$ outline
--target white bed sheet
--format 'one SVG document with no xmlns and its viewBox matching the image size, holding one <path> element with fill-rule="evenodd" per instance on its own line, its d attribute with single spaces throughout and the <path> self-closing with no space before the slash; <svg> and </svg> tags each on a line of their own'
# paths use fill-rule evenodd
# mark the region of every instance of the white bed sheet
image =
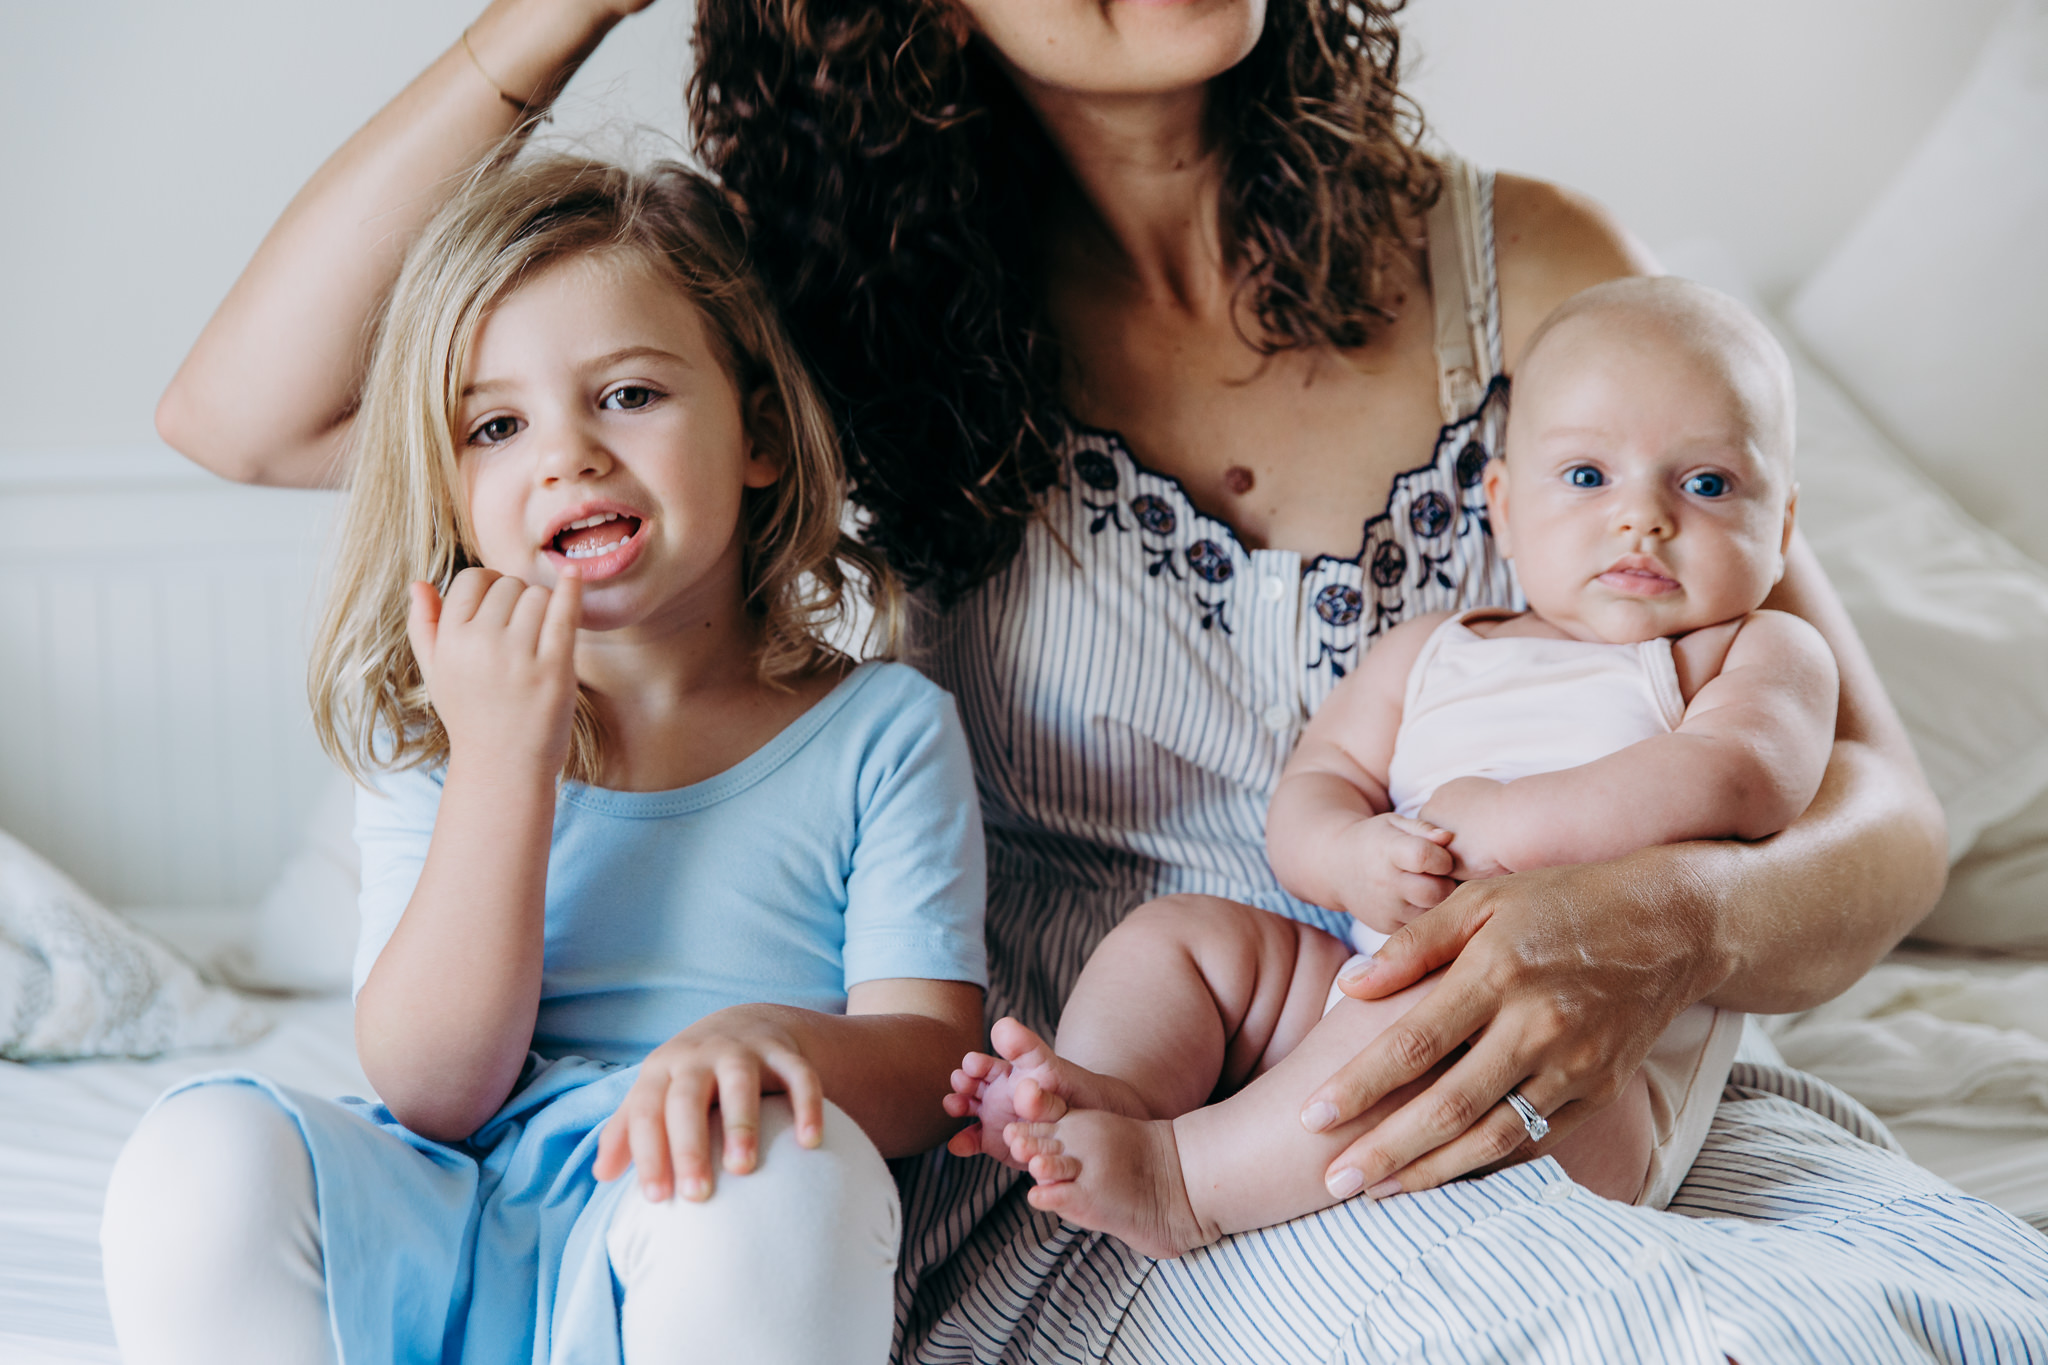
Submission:
<svg viewBox="0 0 2048 1365">
<path fill-rule="evenodd" d="M 253 1069 L 317 1094 L 371 1094 L 354 1055 L 351 1004 L 345 997 L 264 1000 L 276 1027 L 251 1047 L 155 1060 L 33 1065 L 0 1062 L 0 1363 L 118 1362 L 101 1286 L 98 1233 L 104 1186 L 118 1151 L 142 1113 L 163 1090 L 185 1078 L 220 1069 Z M 1788 1060 L 1828 1077 L 1875 1107 L 1916 1160 L 1952 1182 L 2048 1230 L 2048 1067 L 2026 1069 L 2027 1053 L 2048 1048 L 2048 970 L 2026 982 L 2042 989 L 2016 995 L 2008 982 L 2044 964 L 1944 953 L 1901 953 L 1834 1006 L 1774 1023 L 1771 1032 Z M 136 917 L 202 962 L 248 923 L 245 914 L 183 912 Z M 2006 1078 L 1975 1099 L 1937 1094 L 1941 1078 L 1973 1070 Z M 1953 971 L 1968 974 L 1962 988 L 1938 989 Z M 2004 1028 L 1972 1026 L 1995 1009 Z"/>
<path fill-rule="evenodd" d="M 182 1079 L 221 1069 L 253 1069 L 317 1094 L 371 1094 L 354 1055 L 351 1002 L 344 997 L 262 1000 L 261 1005 L 276 1021 L 270 1033 L 250 1047 L 141 1061 L 25 1065 L 0 1061 L 0 1360 L 9 1365 L 40 1365 L 44 1362 L 118 1362 L 101 1283 L 98 1233 L 104 1190 L 114 1159 L 135 1124 L 158 1095 Z M 227 927 L 247 920 L 236 912 L 183 912 L 135 917 L 200 960 Z"/>
</svg>

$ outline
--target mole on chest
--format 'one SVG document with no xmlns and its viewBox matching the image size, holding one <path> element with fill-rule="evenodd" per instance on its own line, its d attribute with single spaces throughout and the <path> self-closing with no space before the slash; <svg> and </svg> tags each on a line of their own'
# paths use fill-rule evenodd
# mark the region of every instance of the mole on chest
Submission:
<svg viewBox="0 0 2048 1365">
<path fill-rule="evenodd" d="M 1255 476 L 1251 470 L 1241 465 L 1232 465 L 1224 471 L 1223 478 L 1224 487 L 1231 495 L 1241 497 L 1251 492 L 1255 485 Z"/>
</svg>

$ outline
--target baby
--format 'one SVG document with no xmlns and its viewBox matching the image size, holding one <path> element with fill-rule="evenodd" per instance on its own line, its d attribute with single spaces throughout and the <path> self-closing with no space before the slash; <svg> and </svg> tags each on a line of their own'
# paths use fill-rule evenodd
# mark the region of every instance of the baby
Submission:
<svg viewBox="0 0 2048 1365">
<path fill-rule="evenodd" d="M 1310 1212 L 1359 1192 L 1355 1170 L 1324 1185 L 1319 1174 L 1361 1134 L 1436 1078 L 1412 1081 L 1355 1121 L 1311 1133 L 1297 1117 L 1320 1084 L 1434 987 L 1432 978 L 1383 1001 L 1353 1001 L 1333 986 L 1346 963 L 1468 880 L 1619 857 L 1648 845 L 1704 838 L 1761 839 L 1789 825 L 1815 796 L 1831 751 L 1839 679 L 1829 647 L 1807 622 L 1760 606 L 1782 574 L 1794 522 L 1793 397 L 1786 357 L 1757 319 L 1717 292 L 1670 278 L 1611 281 L 1568 300 L 1538 328 L 1516 378 L 1503 455 L 1484 474 L 1494 534 L 1514 565 L 1529 608 L 1425 615 L 1388 632 L 1310 722 L 1268 809 L 1268 851 L 1278 879 L 1293 896 L 1352 915 L 1353 943 L 1248 905 L 1202 896 L 1173 896 L 1136 909 L 1088 960 L 1057 1028 L 1058 1052 L 1014 1019 L 997 1022 L 993 1056 L 970 1053 L 954 1076 L 947 1112 L 979 1120 L 952 1138 L 955 1154 L 983 1153 L 1033 1174 L 1032 1205 L 1161 1257 Z M 1681 1015 L 1616 1101 L 1549 1149 L 1575 1179 L 1608 1197 L 1661 1207 L 1698 1154 L 1732 1058 L 1741 1018 L 1702 1004 Z M 1535 1143 L 1567 1098 L 1541 1076 L 1523 1078 L 1508 1099 Z"/>
</svg>

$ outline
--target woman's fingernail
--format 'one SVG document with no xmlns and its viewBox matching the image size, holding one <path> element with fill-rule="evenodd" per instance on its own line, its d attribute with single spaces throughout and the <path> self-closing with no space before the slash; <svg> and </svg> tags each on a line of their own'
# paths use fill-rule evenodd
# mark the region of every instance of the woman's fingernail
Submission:
<svg viewBox="0 0 2048 1365">
<path fill-rule="evenodd" d="M 1331 1197 L 1341 1200 L 1350 1198 L 1361 1190 L 1364 1184 L 1364 1177 L 1362 1172 L 1356 1168 L 1346 1167 L 1329 1176 L 1326 1182 L 1326 1187 Z"/>
<path fill-rule="evenodd" d="M 1391 1177 L 1377 1183 L 1365 1192 L 1368 1198 L 1375 1200 L 1379 1200 L 1401 1192 L 1402 1188 L 1397 1179 Z"/>
<path fill-rule="evenodd" d="M 1338 979 L 1339 983 L 1354 983 L 1362 980 L 1371 973 L 1376 964 L 1372 959 L 1347 963 L 1339 973 Z"/>
<path fill-rule="evenodd" d="M 684 1180 L 681 1185 L 681 1191 L 684 1197 L 693 1201 L 700 1201 L 708 1197 L 709 1191 L 708 1182 L 700 1178 L 691 1177 Z"/>
<path fill-rule="evenodd" d="M 1335 1122 L 1338 1116 L 1334 1105 L 1326 1101 L 1318 1101 L 1308 1106 L 1301 1116 L 1301 1120 L 1306 1130 L 1312 1132 L 1321 1132 Z"/>
</svg>

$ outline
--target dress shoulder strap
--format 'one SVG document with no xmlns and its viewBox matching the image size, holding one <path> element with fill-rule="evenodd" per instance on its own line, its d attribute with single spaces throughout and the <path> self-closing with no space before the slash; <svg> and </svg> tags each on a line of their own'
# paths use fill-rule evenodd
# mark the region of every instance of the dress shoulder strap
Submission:
<svg viewBox="0 0 2048 1365">
<path fill-rule="evenodd" d="M 1426 221 L 1428 262 L 1435 313 L 1435 345 L 1439 367 L 1440 405 L 1446 426 L 1462 420 L 1478 408 L 1501 365 L 1493 211 L 1493 174 L 1452 155 L 1442 156 L 1443 188 Z"/>
</svg>

